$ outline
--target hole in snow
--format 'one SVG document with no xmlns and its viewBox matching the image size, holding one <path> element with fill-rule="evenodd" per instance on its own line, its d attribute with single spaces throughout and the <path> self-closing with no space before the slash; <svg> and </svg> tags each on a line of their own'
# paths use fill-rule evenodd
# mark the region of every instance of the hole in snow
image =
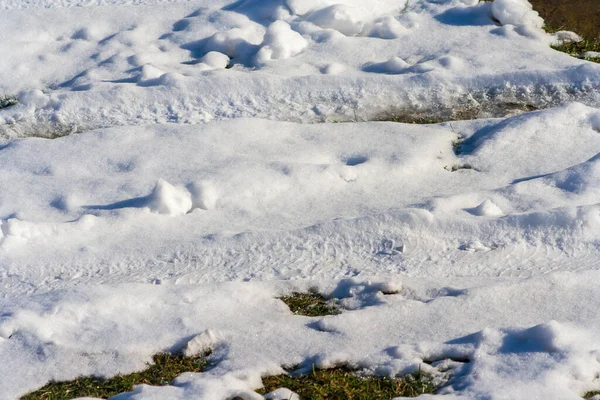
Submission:
<svg viewBox="0 0 600 400">
<path fill-rule="evenodd" d="M 291 312 L 296 315 L 300 315 L 312 317 L 331 315 L 335 315 L 340 313 L 339 309 L 332 299 L 328 300 L 323 296 L 317 293 L 304 293 L 294 292 L 294 293 L 278 298 L 282 301 L 289 307 Z"/>
<path fill-rule="evenodd" d="M 370 159 L 366 156 L 362 155 L 350 155 L 352 156 L 344 157 L 342 161 L 348 166 L 355 166 L 360 165 L 365 163 Z"/>
</svg>

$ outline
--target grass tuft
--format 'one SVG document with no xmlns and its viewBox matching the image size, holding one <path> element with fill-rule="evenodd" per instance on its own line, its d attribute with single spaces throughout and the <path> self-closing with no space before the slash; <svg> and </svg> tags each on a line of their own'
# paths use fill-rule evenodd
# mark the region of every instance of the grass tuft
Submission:
<svg viewBox="0 0 600 400">
<path fill-rule="evenodd" d="M 553 49 L 560 51 L 579 58 L 584 58 L 586 52 L 595 52 L 600 53 L 600 39 L 595 40 L 585 40 L 578 42 L 570 42 L 552 46 Z M 587 60 L 600 63 L 600 56 L 595 58 L 586 58 Z"/>
<path fill-rule="evenodd" d="M 600 63 L 600 58 L 586 58 L 585 52 L 600 52 L 600 11 L 597 0 L 572 0 L 568 1 L 560 0 L 530 0 L 535 10 L 538 11 L 545 21 L 544 30 L 549 33 L 553 33 L 564 30 L 571 31 L 578 33 L 584 40 L 577 42 L 569 42 L 558 45 L 553 45 L 552 48 L 578 58 L 585 58 L 590 61 L 596 62 Z"/>
<path fill-rule="evenodd" d="M 422 394 L 432 394 L 436 389 L 432 379 L 421 372 L 395 379 L 371 376 L 362 376 L 347 368 L 335 368 L 324 370 L 314 370 L 311 374 L 298 376 L 280 375 L 263 378 L 263 388 L 258 391 L 259 394 L 265 394 L 284 387 L 298 394 L 302 399 L 320 400 L 324 399 L 331 400 L 387 400 L 397 397 L 416 397 Z"/>
<path fill-rule="evenodd" d="M 598 0 L 529 0 L 533 7 L 545 21 L 551 32 L 566 30 L 575 32 L 586 38 L 593 39 L 600 39 L 600 10 L 598 6 Z"/>
<path fill-rule="evenodd" d="M 585 399 L 589 399 L 597 395 L 600 395 L 600 391 L 589 391 L 591 392 L 587 392 L 583 397 Z"/>
<path fill-rule="evenodd" d="M 16 96 L 12 95 L 6 96 L 0 96 L 0 109 L 4 109 L 15 105 L 18 104 L 19 100 Z"/>
<path fill-rule="evenodd" d="M 295 292 L 290 295 L 279 298 L 281 300 L 287 305 L 294 314 L 312 317 L 321 316 L 340 314 L 340 310 L 333 304 L 318 293 L 303 293 Z"/>
<path fill-rule="evenodd" d="M 384 121 L 401 123 L 414 124 L 421 124 L 425 125 L 430 124 L 436 124 L 448 121 L 450 119 L 438 117 L 436 116 L 406 113 L 407 114 L 399 114 L 390 116 L 384 119 Z"/>
<path fill-rule="evenodd" d="M 126 375 L 118 375 L 108 379 L 92 377 L 81 377 L 72 381 L 60 382 L 51 382 L 42 388 L 24 396 L 20 400 L 66 400 L 81 397 L 89 397 L 106 398 L 132 390 L 134 385 L 143 384 L 158 386 L 167 385 L 179 375 L 185 372 L 202 372 L 208 365 L 207 357 L 209 353 L 193 357 L 189 357 L 179 354 L 162 353 L 153 356 L 153 363 L 145 370 Z"/>
</svg>

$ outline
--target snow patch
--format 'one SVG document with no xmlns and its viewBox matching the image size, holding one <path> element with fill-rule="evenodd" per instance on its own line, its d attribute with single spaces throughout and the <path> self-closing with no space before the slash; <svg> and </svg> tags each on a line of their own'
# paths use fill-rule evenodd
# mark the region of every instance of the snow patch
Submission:
<svg viewBox="0 0 600 400">
<path fill-rule="evenodd" d="M 271 400 L 300 400 L 300 397 L 294 392 L 286 388 L 279 388 L 265 395 L 264 394 L 264 399 Z"/>
</svg>

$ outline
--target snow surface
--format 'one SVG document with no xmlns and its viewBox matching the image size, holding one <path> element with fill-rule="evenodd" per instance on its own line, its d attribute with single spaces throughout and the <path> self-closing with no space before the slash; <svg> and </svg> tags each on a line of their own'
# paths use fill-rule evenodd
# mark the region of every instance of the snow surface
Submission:
<svg viewBox="0 0 600 400">
<path fill-rule="evenodd" d="M 163 123 L 194 123 L 244 117 L 307 122 L 369 120 L 408 110 L 440 114 L 462 109 L 481 109 L 481 115 L 504 116 L 493 107 L 498 104 L 523 103 L 545 107 L 575 100 L 597 107 L 600 67 L 552 50 L 548 45 L 569 37 L 546 35 L 540 27 L 542 21 L 526 0 L 502 0 L 478 3 L 471 0 L 379 0 L 366 3 L 358 0 L 243 0 L 200 0 L 164 3 L 151 0 L 0 0 L 0 53 L 7 56 L 0 58 L 0 93 L 19 95 L 22 104 L 0 111 L 0 137 L 51 136 L 103 127 Z"/>
<path fill-rule="evenodd" d="M 14 399 L 51 381 L 86 375 L 109 376 L 143 369 L 157 351 L 181 351 L 189 355 L 212 349 L 213 368 L 200 374 L 185 373 L 167 387 L 138 386 L 117 399 L 255 399 L 263 376 L 282 373 L 284 365 L 308 369 L 349 365 L 390 376 L 424 370 L 443 385 L 438 393 L 422 399 L 580 399 L 585 392 L 600 389 L 600 314 L 598 310 L 600 267 L 600 66 L 551 50 L 550 44 L 580 39 L 571 32 L 543 33 L 543 21 L 526 0 L 408 0 L 241 0 L 162 1 L 158 0 L 0 0 L 0 96 L 17 95 L 20 104 L 0 110 L 0 360 L 0 399 Z M 277 297 L 312 288 L 341 300 L 341 315 L 312 318 L 293 315 Z M 431 126 L 375 121 L 406 114 L 457 119 Z M 290 398 L 294 394 L 282 388 L 269 398 Z M 459 122 L 467 114 L 486 118 Z"/>
</svg>

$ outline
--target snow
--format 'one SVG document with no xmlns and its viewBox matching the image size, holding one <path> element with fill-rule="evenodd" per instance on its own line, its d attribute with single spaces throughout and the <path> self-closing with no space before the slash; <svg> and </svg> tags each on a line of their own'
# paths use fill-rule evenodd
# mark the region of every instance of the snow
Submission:
<svg viewBox="0 0 600 400">
<path fill-rule="evenodd" d="M 599 389 L 600 345 L 597 340 L 600 261 L 600 66 L 550 49 L 550 45 L 581 39 L 573 32 L 544 33 L 543 21 L 526 0 L 415 0 L 410 2 L 393 0 L 193 0 L 0 0 L 0 96 L 15 95 L 20 103 L 0 110 L 0 359 L 12 361 L 0 363 L 0 399 L 14 399 L 53 380 L 69 380 L 84 375 L 109 376 L 141 370 L 157 351 L 180 351 L 189 356 L 212 350 L 213 368 L 201 373 L 184 373 L 167 387 L 137 386 L 117 399 L 260 399 L 261 377 L 283 373 L 283 366 L 298 365 L 299 370 L 350 366 L 388 377 L 423 370 L 443 386 L 423 399 L 580 399 L 585 392 Z M 309 289 L 337 298 L 342 314 L 311 318 L 292 314 L 278 297 Z M 383 121 L 408 116 L 452 120 L 427 126 Z M 293 399 L 295 394 L 281 387 L 266 398 Z"/>
<path fill-rule="evenodd" d="M 0 133 L 3 137 L 54 136 L 54 132 L 80 132 L 103 127 L 141 125 L 160 123 L 196 123 L 235 118 L 251 117 L 304 122 L 371 120 L 389 114 L 417 109 L 435 114 L 451 109 L 480 107 L 482 116 L 505 116 L 491 111 L 497 104 L 524 103 L 545 107 L 575 100 L 595 107 L 599 101 L 597 86 L 600 67 L 552 50 L 547 44 L 556 43 L 558 37 L 542 33 L 539 20 L 526 1 L 472 2 L 455 0 L 402 2 L 386 0 L 365 3 L 357 1 L 258 1 L 202 0 L 179 2 L 107 0 L 92 2 L 37 0 L 3 0 L 0 5 L 4 10 L 0 22 L 0 51 L 11 56 L 0 59 L 0 93 L 15 94 L 32 90 L 43 91 L 40 101 L 0 110 Z"/>
<path fill-rule="evenodd" d="M 526 0 L 496 0 L 491 4 L 492 16 L 496 19 L 503 25 L 507 25 L 524 26 L 542 29 L 544 23 L 543 20 L 536 11 L 534 11 L 530 3 Z"/>
<path fill-rule="evenodd" d="M 457 286 L 457 281 L 446 280 L 447 287 L 436 286 L 441 282 L 404 279 L 404 287 L 398 295 L 384 295 L 377 290 L 378 282 L 355 279 L 338 283 L 321 281 L 233 283 L 214 285 L 133 285 L 81 287 L 46 295 L 24 297 L 17 301 L 4 301 L 3 307 L 9 315 L 4 317 L 0 331 L 5 339 L 0 348 L 4 357 L 10 356 L 14 363 L 0 366 L 4 376 L 12 377 L 3 381 L 3 393 L 8 394 L 33 388 L 49 379 L 71 379 L 80 374 L 102 374 L 140 368 L 154 352 L 186 345 L 186 340 L 213 343 L 212 360 L 218 361 L 214 368 L 199 374 L 183 374 L 169 387 L 137 386 L 133 393 L 120 397 L 133 399 L 149 397 L 222 399 L 238 395 L 253 399 L 252 389 L 260 385 L 260 375 L 280 373 L 282 364 L 300 363 L 309 368 L 311 360 L 322 367 L 343 364 L 360 366 L 384 374 L 406 373 L 419 368 L 440 378 L 447 375 L 440 366 L 450 366 L 451 383 L 440 392 L 440 399 L 452 394 L 468 398 L 480 398 L 493 394 L 499 398 L 526 398 L 531 392 L 547 398 L 578 399 L 583 392 L 592 388 L 599 362 L 597 342 L 593 330 L 599 323 L 596 304 L 598 272 L 550 274 L 521 281 L 473 280 L 465 286 Z M 323 291 L 345 292 L 349 310 L 334 316 L 312 318 L 293 315 L 276 296 L 315 284 Z M 430 367 L 426 362 L 447 361 Z M 157 326 L 169 327 L 158 331 Z"/>
<path fill-rule="evenodd" d="M 276 400 L 299 400 L 299 396 L 293 392 L 286 388 L 280 388 L 264 396 L 265 399 Z"/>
<path fill-rule="evenodd" d="M 297 32 L 292 30 L 290 26 L 285 22 L 280 20 L 272 23 L 267 29 L 262 45 L 256 56 L 258 64 L 263 63 L 273 59 L 285 59 L 296 56 L 308 46 L 308 42 Z"/>
<path fill-rule="evenodd" d="M 150 210 L 162 214 L 174 216 L 184 215 L 192 209 L 192 200 L 191 195 L 187 189 L 175 187 L 163 180 L 159 179 L 151 194 L 147 197 L 147 203 Z"/>
</svg>

